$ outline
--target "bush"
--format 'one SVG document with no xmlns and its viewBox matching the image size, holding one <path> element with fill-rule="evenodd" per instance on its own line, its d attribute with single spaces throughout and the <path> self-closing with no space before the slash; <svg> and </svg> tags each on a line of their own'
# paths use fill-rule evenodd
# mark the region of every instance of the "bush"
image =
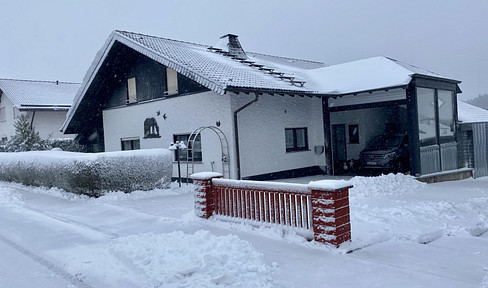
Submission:
<svg viewBox="0 0 488 288">
<path fill-rule="evenodd" d="M 78 153 L 59 151 L 38 151 L 14 153 L 0 153 L 0 181 L 11 181 L 33 186 L 56 187 L 70 192 L 92 196 L 98 196 L 108 191 L 119 191 L 130 192 L 136 190 L 149 190 L 157 188 L 168 188 L 171 182 L 172 170 L 172 153 L 166 149 L 151 149 L 145 150 L 98 153 Z"/>
</svg>

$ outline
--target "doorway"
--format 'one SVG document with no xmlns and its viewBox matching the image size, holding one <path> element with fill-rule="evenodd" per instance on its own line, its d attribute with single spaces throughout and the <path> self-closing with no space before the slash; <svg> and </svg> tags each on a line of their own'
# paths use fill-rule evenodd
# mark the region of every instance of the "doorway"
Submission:
<svg viewBox="0 0 488 288">
<path fill-rule="evenodd" d="M 344 124 L 339 124 L 337 125 L 332 125 L 332 140 L 333 160 L 334 174 L 343 170 L 344 163 L 347 161 L 346 135 L 346 128 Z"/>
</svg>

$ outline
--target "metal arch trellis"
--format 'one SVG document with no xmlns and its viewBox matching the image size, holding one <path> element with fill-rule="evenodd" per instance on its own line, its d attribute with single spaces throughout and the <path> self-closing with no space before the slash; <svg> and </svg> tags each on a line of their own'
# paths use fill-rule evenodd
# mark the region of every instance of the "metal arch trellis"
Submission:
<svg viewBox="0 0 488 288">
<path fill-rule="evenodd" d="M 230 166 L 229 147 L 227 139 L 224 133 L 218 127 L 212 126 L 203 126 L 196 129 L 192 132 L 188 138 L 187 153 L 187 183 L 188 183 L 190 175 L 194 173 L 194 159 L 193 155 L 194 155 L 193 151 L 194 143 L 198 136 L 203 130 L 209 129 L 215 132 L 219 138 L 221 146 L 222 155 L 221 159 L 222 165 L 222 173 L 225 178 L 230 178 Z"/>
</svg>

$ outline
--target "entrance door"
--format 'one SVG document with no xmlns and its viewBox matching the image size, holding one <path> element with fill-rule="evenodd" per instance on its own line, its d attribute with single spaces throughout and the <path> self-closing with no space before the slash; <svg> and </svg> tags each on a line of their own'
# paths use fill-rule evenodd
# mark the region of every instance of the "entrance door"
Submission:
<svg viewBox="0 0 488 288">
<path fill-rule="evenodd" d="M 339 125 L 332 125 L 332 141 L 334 168 L 334 172 L 337 172 L 341 170 L 345 161 L 347 160 L 346 137 L 345 124 L 341 124 Z"/>
</svg>

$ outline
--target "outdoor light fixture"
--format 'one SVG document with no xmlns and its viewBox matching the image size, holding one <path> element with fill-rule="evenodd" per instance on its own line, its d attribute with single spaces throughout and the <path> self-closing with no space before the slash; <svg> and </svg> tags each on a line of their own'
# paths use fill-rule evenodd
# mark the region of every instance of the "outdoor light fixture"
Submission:
<svg viewBox="0 0 488 288">
<path fill-rule="evenodd" d="M 179 151 L 182 150 L 187 149 L 187 147 L 183 141 L 178 141 L 174 142 L 171 142 L 169 148 L 167 149 L 174 151 L 176 151 L 176 157 L 178 165 L 178 179 L 179 187 L 181 187 L 181 175 L 180 162 Z"/>
</svg>

